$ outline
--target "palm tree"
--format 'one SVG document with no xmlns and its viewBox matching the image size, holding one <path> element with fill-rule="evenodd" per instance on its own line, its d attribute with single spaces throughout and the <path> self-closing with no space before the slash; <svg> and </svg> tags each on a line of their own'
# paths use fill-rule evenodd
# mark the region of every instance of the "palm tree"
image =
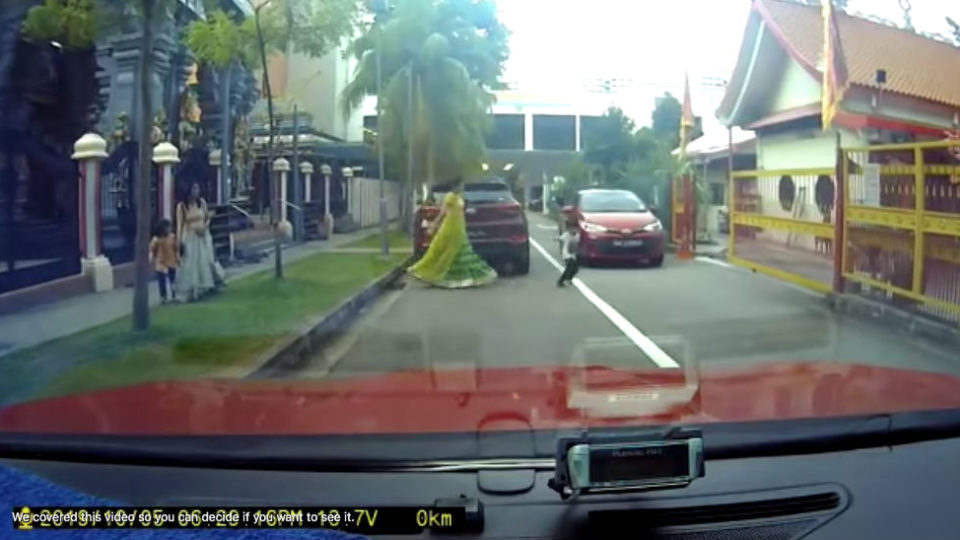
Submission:
<svg viewBox="0 0 960 540">
<path fill-rule="evenodd" d="M 383 125 L 378 127 L 377 144 L 383 144 L 385 153 L 396 170 L 402 163 L 407 166 L 404 202 L 412 200 L 412 189 L 419 184 L 414 178 L 421 177 L 429 186 L 439 179 L 470 176 L 480 172 L 485 153 L 484 136 L 488 112 L 494 100 L 490 90 L 497 87 L 506 55 L 506 32 L 491 14 L 488 2 L 467 3 L 430 0 L 398 0 L 387 20 L 374 23 L 352 46 L 352 52 L 359 61 L 354 78 L 342 92 L 344 115 L 350 115 L 367 96 L 377 94 L 377 55 L 380 55 L 383 85 L 380 106 Z M 404 217 L 408 217 L 408 208 L 403 207 Z"/>
</svg>

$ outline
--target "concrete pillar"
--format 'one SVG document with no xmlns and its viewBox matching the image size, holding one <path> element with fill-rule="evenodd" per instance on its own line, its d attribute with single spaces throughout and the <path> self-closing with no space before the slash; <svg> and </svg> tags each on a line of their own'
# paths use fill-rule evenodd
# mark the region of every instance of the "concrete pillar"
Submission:
<svg viewBox="0 0 960 540">
<path fill-rule="evenodd" d="M 344 197 L 346 201 L 346 214 L 352 216 L 353 202 L 355 195 L 353 192 L 352 179 L 354 174 L 352 168 L 348 167 L 345 167 L 341 170 L 344 177 Z"/>
<path fill-rule="evenodd" d="M 581 115 L 575 115 L 575 151 L 580 151 L 582 146 L 581 139 Z"/>
<path fill-rule="evenodd" d="M 533 117 L 532 113 L 524 113 L 524 147 L 525 151 L 530 151 L 534 150 Z"/>
<path fill-rule="evenodd" d="M 173 170 L 173 165 L 180 162 L 177 147 L 168 142 L 162 142 L 155 146 L 153 153 L 153 162 L 159 166 L 158 193 L 158 214 L 161 219 L 166 219 L 172 222 L 175 202 Z"/>
<path fill-rule="evenodd" d="M 309 162 L 305 161 L 299 164 L 300 171 L 304 178 L 304 202 L 307 203 L 311 202 L 312 198 L 312 175 L 314 172 L 314 166 Z"/>
<path fill-rule="evenodd" d="M 273 171 L 279 173 L 278 176 L 280 184 L 280 217 L 277 226 L 284 238 L 288 239 L 292 238 L 292 225 L 287 219 L 287 183 L 288 173 L 291 169 L 289 161 L 283 157 L 279 157 L 273 163 Z"/>
<path fill-rule="evenodd" d="M 544 177 L 543 189 L 542 202 L 542 213 L 545 215 L 549 214 L 549 202 L 551 194 L 550 191 L 551 183 Z"/>
<path fill-rule="evenodd" d="M 81 272 L 92 280 L 94 291 L 99 292 L 113 289 L 113 270 L 110 261 L 101 253 L 100 234 L 100 218 L 101 214 L 100 195 L 100 165 L 103 159 L 107 157 L 105 139 L 94 133 L 87 133 L 75 142 L 72 158 L 79 162 L 80 172 L 79 195 L 79 230 L 81 253 Z"/>
<path fill-rule="evenodd" d="M 216 189 L 215 198 L 216 204 L 220 205 L 225 204 L 227 195 L 224 192 L 224 183 L 221 177 L 221 169 L 223 162 L 222 157 L 222 153 L 220 149 L 214 149 L 209 152 L 208 159 L 208 164 L 216 169 Z"/>
<path fill-rule="evenodd" d="M 324 222 L 325 230 L 328 239 L 332 237 L 333 231 L 333 222 L 330 210 L 330 186 L 332 171 L 332 167 L 328 164 L 321 164 L 321 173 L 324 178 Z"/>
</svg>

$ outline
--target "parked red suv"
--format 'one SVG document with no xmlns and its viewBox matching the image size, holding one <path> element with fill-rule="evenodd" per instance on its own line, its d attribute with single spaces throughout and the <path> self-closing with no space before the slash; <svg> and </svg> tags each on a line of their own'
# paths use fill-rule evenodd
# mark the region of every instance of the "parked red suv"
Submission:
<svg viewBox="0 0 960 540">
<path fill-rule="evenodd" d="M 662 224 L 649 207 L 632 192 L 626 190 L 606 189 L 586 189 L 578 192 L 575 205 L 563 207 L 563 213 L 578 222 L 580 234 L 579 257 L 583 263 L 602 260 L 647 262 L 653 266 L 661 266 L 664 258 L 664 236 Z"/>
<path fill-rule="evenodd" d="M 500 179 L 493 178 L 480 181 L 466 183 L 463 192 L 468 237 L 474 250 L 492 266 L 501 268 L 506 267 L 510 273 L 524 275 L 528 273 L 530 259 L 528 225 L 522 205 L 515 199 L 507 183 Z M 430 241 L 427 231 L 429 225 L 439 212 L 439 204 L 452 187 L 448 184 L 433 186 L 427 200 L 418 209 L 415 219 L 416 227 L 414 240 L 416 253 L 418 257 L 427 249 Z"/>
</svg>

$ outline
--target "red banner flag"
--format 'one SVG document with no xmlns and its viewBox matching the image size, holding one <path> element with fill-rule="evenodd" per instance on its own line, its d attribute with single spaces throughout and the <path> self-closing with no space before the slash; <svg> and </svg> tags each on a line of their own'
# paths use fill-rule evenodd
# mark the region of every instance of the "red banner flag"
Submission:
<svg viewBox="0 0 960 540">
<path fill-rule="evenodd" d="M 827 130 L 832 123 L 844 94 L 849 85 L 849 77 L 841 40 L 836 12 L 830 0 L 822 0 L 822 7 L 824 35 L 823 66 L 822 103 L 822 130 Z"/>
<path fill-rule="evenodd" d="M 681 160 L 685 158 L 686 154 L 686 147 L 689 140 L 689 136 L 695 122 L 692 110 L 689 82 L 689 77 L 685 73 L 685 83 L 682 107 L 682 111 L 680 131 L 680 152 Z"/>
</svg>

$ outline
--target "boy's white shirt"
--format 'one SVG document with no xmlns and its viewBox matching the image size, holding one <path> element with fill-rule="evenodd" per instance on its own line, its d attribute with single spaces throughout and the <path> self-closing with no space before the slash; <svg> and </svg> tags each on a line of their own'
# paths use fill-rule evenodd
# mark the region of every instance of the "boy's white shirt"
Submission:
<svg viewBox="0 0 960 540">
<path fill-rule="evenodd" d="M 575 240 L 579 240 L 579 233 L 570 233 L 570 231 L 565 231 L 560 235 L 559 239 L 562 243 L 562 250 L 561 255 L 564 260 L 569 260 L 575 258 L 575 255 L 570 251 L 571 243 Z"/>
</svg>

